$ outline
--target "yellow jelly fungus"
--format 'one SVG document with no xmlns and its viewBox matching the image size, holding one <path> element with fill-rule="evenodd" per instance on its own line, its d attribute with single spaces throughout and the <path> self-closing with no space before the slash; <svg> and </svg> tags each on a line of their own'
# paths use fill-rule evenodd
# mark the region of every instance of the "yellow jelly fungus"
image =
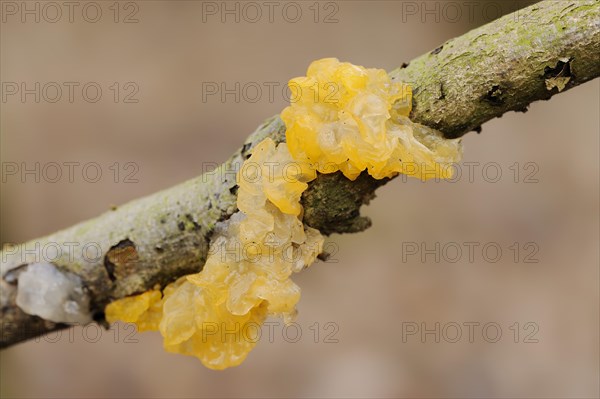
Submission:
<svg viewBox="0 0 600 399">
<path fill-rule="evenodd" d="M 155 330 L 162 317 L 162 295 L 160 290 L 151 290 L 136 296 L 127 297 L 112 303 L 106 308 L 106 313 L 107 320 L 112 320 L 119 319 L 125 322 L 136 323 L 139 332 Z"/>
<path fill-rule="evenodd" d="M 451 177 L 450 164 L 459 160 L 461 153 L 460 141 L 444 139 L 441 133 L 408 120 L 411 107 L 411 90 L 407 84 L 392 81 L 383 70 L 364 68 L 330 58 L 312 62 L 306 76 L 290 80 L 290 88 L 294 94 L 290 106 L 283 110 L 281 116 L 286 125 L 286 143 L 277 144 L 268 137 L 255 146 L 249 159 L 242 164 L 237 176 L 238 191 L 237 204 L 239 210 L 226 221 L 218 224 L 213 235 L 209 256 L 201 272 L 183 277 L 165 287 L 163 291 L 154 290 L 112 302 L 105 309 L 106 319 L 111 323 L 118 320 L 135 323 L 140 331 L 159 330 L 164 339 L 164 346 L 167 351 L 195 356 L 211 369 L 222 369 L 240 364 L 257 342 L 260 327 L 268 315 L 282 315 L 286 322 L 293 320 L 301 289 L 289 278 L 293 272 L 298 272 L 311 265 L 322 251 L 324 239 L 318 230 L 303 225 L 300 197 L 317 174 L 340 171 L 352 181 L 364 170 L 378 179 L 402 173 L 423 179 Z"/>
<path fill-rule="evenodd" d="M 268 138 L 256 145 L 250 158 L 243 163 L 237 177 L 238 191 L 237 203 L 239 210 L 216 228 L 212 239 L 210 254 L 201 272 L 181 278 L 164 289 L 162 299 L 159 290 L 111 302 L 105 309 L 106 318 L 110 323 L 119 320 L 136 323 L 145 330 L 159 330 L 163 336 L 165 349 L 171 352 L 197 356 L 208 368 L 221 369 L 240 364 L 257 342 L 258 330 L 268 315 L 282 315 L 287 322 L 293 319 L 300 296 L 300 289 L 290 278 L 291 274 L 310 266 L 322 251 L 324 239 L 317 230 L 304 225 L 299 217 L 301 212 L 300 195 L 307 187 L 307 182 L 316 178 L 316 172 L 308 165 L 293 161 L 285 143 L 277 144 Z"/>
<path fill-rule="evenodd" d="M 423 179 L 452 177 L 452 164 L 460 160 L 461 150 L 460 140 L 445 140 L 441 132 L 413 122 L 408 117 L 411 111 L 412 93 L 408 84 L 393 81 L 385 71 L 378 69 L 368 69 L 348 63 L 340 63 L 336 58 L 327 58 L 313 62 L 308 69 L 306 77 L 292 79 L 289 84 L 292 91 L 291 104 L 280 115 L 286 126 L 286 139 L 290 152 L 295 160 L 314 164 L 319 173 L 331 173 L 340 170 L 348 178 L 354 181 L 365 168 L 376 180 L 402 173 Z"/>
</svg>

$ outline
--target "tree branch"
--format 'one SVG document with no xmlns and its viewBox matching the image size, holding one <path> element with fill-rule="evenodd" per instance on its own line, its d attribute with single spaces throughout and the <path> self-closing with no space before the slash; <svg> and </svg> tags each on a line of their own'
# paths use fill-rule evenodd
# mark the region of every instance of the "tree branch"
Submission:
<svg viewBox="0 0 600 399">
<path fill-rule="evenodd" d="M 60 248 L 57 258 L 51 261 L 63 272 L 72 272 L 80 277 L 90 296 L 90 307 L 97 321 L 104 322 L 103 308 L 112 300 L 148 290 L 157 285 L 163 286 L 181 276 L 200 271 L 207 257 L 211 235 L 216 223 L 226 219 L 236 211 L 235 171 L 247 156 L 251 148 L 267 136 L 278 142 L 285 140 L 285 127 L 278 117 L 272 117 L 257 129 L 228 161 L 215 170 L 174 187 L 131 202 L 93 219 L 56 233 L 18 246 L 8 246 L 2 249 L 0 267 L 0 347 L 4 347 L 66 326 L 26 314 L 16 305 L 17 277 L 29 264 L 41 261 L 41 249 L 51 246 Z M 506 16 L 452 40 L 389 74 L 394 78 L 410 83 L 414 94 L 411 119 L 442 131 L 450 138 L 459 137 L 487 121 L 512 110 L 525 112 L 530 102 L 549 99 L 553 95 L 600 76 L 600 4 L 597 0 L 545 1 Z M 354 183 L 337 174 L 320 175 L 303 195 L 304 222 L 325 234 L 363 231 L 371 222 L 359 214 L 359 207 L 374 197 L 374 190 L 388 180 L 376 180 L 363 173 Z M 81 250 L 87 245 L 87 249 L 100 249 L 100 255 Z"/>
</svg>

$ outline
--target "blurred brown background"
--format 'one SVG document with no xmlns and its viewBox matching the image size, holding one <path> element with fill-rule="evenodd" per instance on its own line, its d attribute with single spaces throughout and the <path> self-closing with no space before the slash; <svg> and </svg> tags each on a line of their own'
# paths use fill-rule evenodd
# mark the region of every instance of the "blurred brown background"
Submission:
<svg viewBox="0 0 600 399">
<path fill-rule="evenodd" d="M 128 331 L 122 325 L 118 333 L 79 328 L 10 348 L 1 353 L 1 392 L 4 397 L 309 397 L 599 397 L 599 84 L 598 80 L 532 106 L 527 114 L 512 113 L 484 125 L 482 134 L 469 133 L 465 138 L 465 162 L 474 162 L 472 180 L 465 165 L 456 183 L 396 179 L 378 192 L 378 197 L 365 211 L 375 223 L 366 233 L 329 238 L 339 249 L 331 263 L 318 263 L 294 279 L 303 289 L 298 323 L 303 333 L 294 344 L 295 330 L 284 336 L 281 322 L 274 327 L 273 343 L 264 338 L 242 366 L 220 372 L 205 369 L 197 359 L 164 353 L 158 333 L 135 334 L 133 343 L 126 339 Z M 204 162 L 223 162 L 257 125 L 287 105 L 280 91 L 289 78 L 303 74 L 311 60 L 332 56 L 364 66 L 392 69 L 456 36 L 527 3 L 478 1 L 470 10 L 463 2 L 452 2 L 460 15 L 444 2 L 371 1 L 299 2 L 293 7 L 276 1 L 270 22 L 265 2 L 258 2 L 262 16 L 244 2 L 142 1 L 131 3 L 95 2 L 103 15 L 94 23 L 96 7 L 77 2 L 71 23 L 65 7 L 55 23 L 56 12 L 44 3 L 27 2 L 29 9 L 39 8 L 40 21 L 2 2 L 1 47 L 1 77 L 5 96 L 13 83 L 33 88 L 40 81 L 39 104 L 32 95 L 6 95 L 1 104 L 1 153 L 2 163 L 41 169 L 50 163 L 80 162 L 71 183 L 65 173 L 55 184 L 48 168 L 37 183 L 34 176 L 5 175 L 1 187 L 1 242 L 22 242 L 103 213 L 112 204 L 120 204 L 200 174 Z M 231 87 L 253 83 L 265 89 L 255 102 L 256 92 L 241 92 L 237 103 L 233 95 L 203 97 L 203 89 L 213 82 Z M 104 173 L 97 183 L 86 181 L 80 168 L 95 161 Z M 82 94 L 82 87 L 91 81 L 102 89 L 102 97 L 94 104 Z M 439 343 L 434 335 L 404 334 L 411 327 L 434 329 L 439 322 Z M 406 250 L 423 245 L 436 249 L 440 259 L 419 249 L 413 256 Z M 47 82 L 62 84 L 62 97 L 53 104 L 56 93 Z M 71 104 L 65 82 L 78 82 Z M 221 22 L 223 7 L 239 12 L 239 23 L 234 13 Z M 274 99 L 268 99 L 267 82 L 276 82 Z M 137 89 L 137 103 L 124 102 L 124 97 Z M 473 259 L 468 259 L 468 242 L 476 242 Z M 125 183 L 125 177 L 133 171 L 137 183 Z M 503 251 L 498 262 L 492 262 L 497 246 Z M 469 323 L 474 323 L 474 336 L 469 340 Z M 463 336 L 455 340 L 457 324 Z M 120 173 L 115 183 L 114 164 Z M 132 161 L 140 170 L 124 165 Z"/>
</svg>

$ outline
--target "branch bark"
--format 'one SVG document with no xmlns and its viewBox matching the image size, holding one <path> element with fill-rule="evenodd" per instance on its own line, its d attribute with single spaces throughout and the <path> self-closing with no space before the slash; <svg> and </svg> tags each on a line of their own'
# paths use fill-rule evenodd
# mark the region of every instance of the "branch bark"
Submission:
<svg viewBox="0 0 600 399">
<path fill-rule="evenodd" d="M 51 261 L 62 271 L 74 273 L 81 278 L 91 298 L 90 307 L 96 320 L 104 323 L 103 308 L 112 300 L 145 291 L 157 285 L 163 286 L 181 276 L 200 271 L 206 259 L 212 232 L 217 222 L 226 219 L 236 211 L 235 171 L 248 155 L 251 148 L 267 136 L 278 142 L 285 140 L 285 126 L 277 116 L 268 120 L 249 136 L 245 144 L 226 162 L 215 170 L 171 188 L 131 202 L 97 217 L 51 235 L 16 246 L 6 246 L 1 253 L 0 272 L 0 348 L 67 326 L 26 314 L 15 303 L 18 275 L 31 263 L 39 262 L 43 247 L 60 247 L 58 258 Z M 449 138 L 458 137 L 509 111 L 525 111 L 532 101 L 548 99 L 560 91 L 564 91 L 600 76 L 600 2 L 596 0 L 544 1 L 504 17 L 449 41 L 432 51 L 391 72 L 392 77 L 412 84 L 414 97 L 411 119 L 442 131 Z M 387 182 L 362 174 L 354 183 L 337 174 L 320 175 L 303 195 L 304 222 L 325 234 L 358 232 L 370 227 L 370 220 L 360 216 L 359 208 L 373 198 L 375 189 Z M 100 255 L 84 249 L 100 249 Z"/>
</svg>

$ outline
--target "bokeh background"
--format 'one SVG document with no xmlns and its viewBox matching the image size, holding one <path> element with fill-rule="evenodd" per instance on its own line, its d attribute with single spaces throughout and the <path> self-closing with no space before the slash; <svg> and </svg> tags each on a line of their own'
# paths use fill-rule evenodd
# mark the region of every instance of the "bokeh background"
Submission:
<svg viewBox="0 0 600 399">
<path fill-rule="evenodd" d="M 463 176 L 453 183 L 396 179 L 378 191 L 378 197 L 363 211 L 373 219 L 373 227 L 362 234 L 330 237 L 337 250 L 331 262 L 321 262 L 294 278 L 303 291 L 297 322 L 303 332 L 299 339 L 276 323 L 272 339 L 263 339 L 240 367 L 218 372 L 206 369 L 195 359 L 163 352 L 159 334 L 145 333 L 129 337 L 126 325 L 118 328 L 119 333 L 79 328 L 25 343 L 0 352 L 2 397 L 158 397 L 599 397 L 599 84 L 598 79 L 545 102 L 534 103 L 526 114 L 511 113 L 484 125 L 482 133 L 464 136 L 465 162 L 472 162 L 472 177 L 462 165 Z M 79 82 L 71 104 L 66 88 L 61 99 L 53 104 L 54 92 L 43 93 L 39 103 L 29 94 L 23 103 L 18 95 L 4 98 L 1 105 L 1 161 L 34 168 L 36 163 L 98 163 L 104 175 L 97 183 L 87 182 L 77 168 L 72 183 L 65 175 L 55 184 L 43 178 L 4 176 L 1 187 L 1 242 L 27 241 L 102 213 L 109 208 L 199 175 L 204 162 L 223 162 L 262 121 L 287 105 L 281 89 L 289 78 L 303 74 L 311 60 L 331 56 L 366 66 L 392 69 L 462 33 L 528 3 L 476 1 L 471 14 L 463 2 L 452 2 L 461 15 L 442 2 L 375 1 L 296 2 L 303 14 L 294 24 L 296 6 L 284 12 L 285 2 L 277 2 L 270 22 L 264 2 L 257 2 L 264 14 L 255 23 L 256 14 L 242 2 L 215 2 L 216 16 L 200 1 L 145 1 L 117 3 L 117 21 L 113 2 L 96 2 L 104 14 L 96 24 L 86 21 L 79 1 L 71 23 L 65 13 L 56 23 L 54 10 L 40 8 L 40 23 L 4 12 L 1 27 L 1 81 L 22 83 Z M 260 97 L 249 91 L 237 101 L 233 95 L 203 97 L 203 86 L 224 82 L 229 88 L 250 83 L 265 88 Z M 94 81 L 102 88 L 102 98 L 94 104 L 83 99 L 81 86 Z M 407 327 L 434 329 L 439 322 L 439 343 L 434 334 L 403 335 Z M 219 16 L 224 7 L 239 11 L 239 23 L 233 15 Z M 420 246 L 432 249 L 439 244 L 439 261 Z M 490 262 L 498 245 L 503 251 L 498 262 Z M 131 184 L 123 176 L 134 171 L 127 163 L 137 165 Z M 465 245 L 478 243 L 471 260 Z M 265 84 L 276 86 L 274 98 L 270 99 Z M 93 8 L 85 10 L 87 19 L 95 19 Z M 456 325 L 460 325 L 462 336 L 455 343 Z M 132 91 L 137 103 L 123 101 Z M 469 340 L 469 323 L 474 323 L 474 336 Z M 114 163 L 122 174 L 114 180 Z M 115 102 L 115 81 L 121 91 Z M 514 242 L 521 249 L 515 260 Z M 406 251 L 419 246 L 417 255 Z M 456 245 L 464 250 L 457 258 Z"/>
</svg>

